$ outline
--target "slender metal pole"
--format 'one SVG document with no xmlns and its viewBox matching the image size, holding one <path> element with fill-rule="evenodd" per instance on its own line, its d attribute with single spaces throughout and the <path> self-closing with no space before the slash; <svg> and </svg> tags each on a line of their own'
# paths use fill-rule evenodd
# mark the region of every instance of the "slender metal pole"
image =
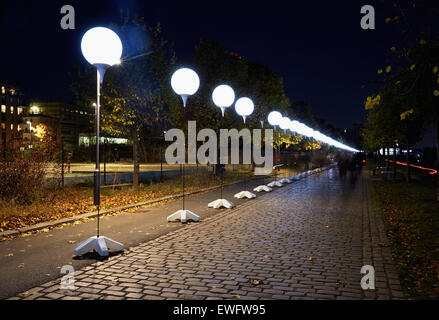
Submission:
<svg viewBox="0 0 439 320">
<path fill-rule="evenodd" d="M 279 144 L 281 136 L 281 134 L 278 130 L 278 144 L 276 148 L 276 153 L 277 155 L 276 160 L 275 177 L 275 181 L 277 181 L 277 172 L 278 168 L 277 165 L 279 164 L 280 152 L 280 144 Z M 275 129 L 276 131 L 276 128 Z"/>
<path fill-rule="evenodd" d="M 410 183 L 410 149 L 409 130 L 409 124 L 407 120 L 406 121 L 406 149 L 407 147 L 406 158 L 407 167 L 406 176 L 406 182 L 409 183 Z"/>
<path fill-rule="evenodd" d="M 247 191 L 247 182 L 246 184 L 247 178 L 246 174 L 245 169 L 244 171 L 243 169 L 242 175 L 244 179 L 243 178 L 244 182 L 244 190 Z M 244 145 L 243 143 L 242 158 L 242 168 L 244 169 Z M 246 127 L 245 122 L 244 120 L 244 128 Z M 244 143 L 244 139 L 243 137 L 243 141 Z M 253 149 L 251 148 L 250 148 L 251 150 Z M 251 140 L 250 143 L 252 142 Z"/>
<path fill-rule="evenodd" d="M 182 203 L 183 201 L 183 210 L 185 210 L 185 170 L 186 152 L 186 135 L 185 133 L 184 144 L 184 160 L 182 166 L 181 164 L 182 178 L 182 184 L 183 198 Z M 184 130 L 186 122 L 186 110 L 185 112 L 186 106 L 186 102 L 184 99 L 183 118 L 183 130 Z"/>
<path fill-rule="evenodd" d="M 64 188 L 64 145 L 62 141 L 61 144 L 61 164 L 62 174 L 61 172 L 62 176 L 62 188 Z"/>
<path fill-rule="evenodd" d="M 394 140 L 393 149 L 393 172 L 394 178 L 395 178 L 397 170 L 396 151 L 396 143 Z"/>
<path fill-rule="evenodd" d="M 106 179 L 106 168 L 107 156 L 107 152 L 106 148 L 107 144 L 107 140 L 105 137 L 104 142 L 103 148 L 104 164 L 104 185 L 106 185 L 107 184 Z"/>
<path fill-rule="evenodd" d="M 100 74 L 97 70 L 97 92 L 96 115 L 96 156 L 95 179 L 95 205 L 97 205 L 97 237 L 99 237 L 100 227 L 100 160 L 99 156 L 100 156 L 99 150 L 100 130 Z"/>
<path fill-rule="evenodd" d="M 164 180 L 163 179 L 163 163 L 162 146 L 162 139 L 160 139 L 160 181 Z"/>
<path fill-rule="evenodd" d="M 221 186 L 220 193 L 220 199 L 223 199 L 223 174 L 225 170 L 225 166 L 223 171 L 222 165 L 220 160 L 220 166 L 221 170 L 220 177 L 221 183 L 220 181 Z M 220 132 L 224 124 L 224 117 L 223 115 L 221 119 L 221 123 Z M 221 138 L 220 141 L 221 143 Z M 221 160 L 221 155 L 220 158 Z"/>
</svg>

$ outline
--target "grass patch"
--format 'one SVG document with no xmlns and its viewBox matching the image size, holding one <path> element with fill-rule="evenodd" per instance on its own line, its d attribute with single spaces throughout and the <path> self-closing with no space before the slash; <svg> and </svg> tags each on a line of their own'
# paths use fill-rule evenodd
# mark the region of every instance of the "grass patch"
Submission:
<svg viewBox="0 0 439 320">
<path fill-rule="evenodd" d="M 42 194 L 36 194 L 31 204 L 27 205 L 20 205 L 13 202 L 0 202 L 0 232 L 40 223 L 77 215 L 97 210 L 93 203 L 93 188 L 92 184 L 84 184 L 81 186 L 68 186 L 62 189 L 48 189 Z M 131 188 L 118 189 L 106 188 L 101 188 L 101 209 L 108 209 L 122 206 L 156 199 L 170 195 L 182 193 L 180 176 L 168 177 L 162 181 L 152 181 L 141 184 L 137 193 Z M 204 171 L 197 173 L 185 175 L 185 193 L 220 184 L 220 178 L 209 172 Z M 227 172 L 224 176 L 224 183 L 240 180 L 246 177 L 253 177 L 253 172 L 237 171 Z"/>
<path fill-rule="evenodd" d="M 392 252 L 405 294 L 412 299 L 439 299 L 439 204 L 436 200 L 436 190 L 432 187 L 414 183 L 372 181 L 373 190 L 381 210 L 385 226 L 392 248 Z"/>
</svg>

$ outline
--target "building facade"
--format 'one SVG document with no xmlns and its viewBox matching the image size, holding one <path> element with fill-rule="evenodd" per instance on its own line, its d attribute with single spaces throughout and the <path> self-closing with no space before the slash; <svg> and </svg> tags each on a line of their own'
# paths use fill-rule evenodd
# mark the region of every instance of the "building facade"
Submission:
<svg viewBox="0 0 439 320">
<path fill-rule="evenodd" d="M 40 125 L 47 127 L 55 136 L 58 143 L 63 143 L 65 147 L 70 148 L 78 147 L 80 134 L 93 132 L 93 126 L 92 121 L 94 114 L 94 109 L 91 105 L 88 109 L 75 106 L 77 105 L 61 102 L 31 102 L 24 118 L 25 122 L 35 129 L 31 132 L 35 135 L 36 129 Z M 29 133 L 24 133 L 24 142 L 29 143 L 31 138 Z"/>
<path fill-rule="evenodd" d="M 23 104 L 23 95 L 18 89 L 5 86 L 6 85 L 0 85 L 0 123 L 0 155 L 5 158 L 7 147 L 12 146 L 16 147 L 21 145 L 23 126 L 23 113 L 24 109 Z"/>
</svg>

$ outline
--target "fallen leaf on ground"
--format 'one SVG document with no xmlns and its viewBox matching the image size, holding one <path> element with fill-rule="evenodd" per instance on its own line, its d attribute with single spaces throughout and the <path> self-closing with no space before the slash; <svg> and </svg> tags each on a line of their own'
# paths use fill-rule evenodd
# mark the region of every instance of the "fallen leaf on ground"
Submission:
<svg viewBox="0 0 439 320">
<path fill-rule="evenodd" d="M 263 280 L 255 279 L 250 279 L 249 282 L 250 284 L 257 285 L 264 284 Z"/>
</svg>

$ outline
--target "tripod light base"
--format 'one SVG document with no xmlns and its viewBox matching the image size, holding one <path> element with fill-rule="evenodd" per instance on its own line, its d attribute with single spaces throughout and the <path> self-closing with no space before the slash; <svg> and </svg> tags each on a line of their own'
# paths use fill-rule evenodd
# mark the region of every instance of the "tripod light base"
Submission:
<svg viewBox="0 0 439 320">
<path fill-rule="evenodd" d="M 248 191 L 242 191 L 234 195 L 235 198 L 239 199 L 248 198 L 246 199 L 251 199 L 256 198 L 256 195 Z"/>
<path fill-rule="evenodd" d="M 292 181 L 289 179 L 287 178 L 283 178 L 285 179 L 280 180 L 280 183 L 285 184 L 290 184 Z"/>
<path fill-rule="evenodd" d="M 174 221 L 181 221 L 181 223 L 185 223 L 190 220 L 196 222 L 200 221 L 200 217 L 194 213 L 188 210 L 179 210 L 167 217 L 167 221 L 169 222 Z"/>
<path fill-rule="evenodd" d="M 79 244 L 77 248 L 74 250 L 74 254 L 78 256 L 82 255 L 94 250 L 101 256 L 109 256 L 109 249 L 116 251 L 123 251 L 123 244 L 122 244 L 104 236 L 95 236 L 86 240 Z"/>
<path fill-rule="evenodd" d="M 269 187 L 271 187 L 271 188 L 276 186 L 277 187 L 281 187 L 284 185 L 280 182 L 278 181 L 274 181 L 266 185 Z"/>
<path fill-rule="evenodd" d="M 208 204 L 208 207 L 211 208 L 219 209 L 223 207 L 229 209 L 234 207 L 234 204 L 231 202 L 225 199 L 218 199 Z"/>
<path fill-rule="evenodd" d="M 261 185 L 257 187 L 252 190 L 258 192 L 264 191 L 267 192 L 271 192 L 272 190 L 273 189 L 269 187 L 264 185 Z"/>
</svg>

